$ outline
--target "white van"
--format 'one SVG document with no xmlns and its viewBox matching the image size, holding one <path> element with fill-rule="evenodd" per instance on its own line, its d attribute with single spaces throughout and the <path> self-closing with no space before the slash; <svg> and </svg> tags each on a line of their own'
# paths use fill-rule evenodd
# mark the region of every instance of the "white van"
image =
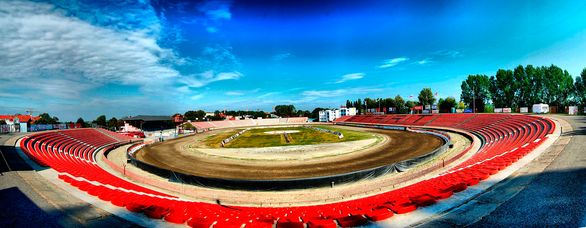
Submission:
<svg viewBox="0 0 586 228">
<path fill-rule="evenodd" d="M 547 104 L 534 104 L 532 108 L 532 112 L 535 113 L 541 114 L 545 113 L 549 113 L 549 105 Z"/>
</svg>

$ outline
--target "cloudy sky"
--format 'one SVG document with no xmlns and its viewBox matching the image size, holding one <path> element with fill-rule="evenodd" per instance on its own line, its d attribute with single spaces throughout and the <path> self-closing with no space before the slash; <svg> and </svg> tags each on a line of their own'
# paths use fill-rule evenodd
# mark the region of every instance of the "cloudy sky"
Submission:
<svg viewBox="0 0 586 228">
<path fill-rule="evenodd" d="M 196 109 L 212 111 L 217 109 L 270 110 L 277 104 L 293 104 L 302 109 L 339 106 L 347 99 L 416 95 L 422 87 L 430 87 L 442 97 L 451 96 L 459 98 L 461 81 L 469 74 L 493 74 L 499 68 L 511 68 L 520 64 L 548 65 L 555 64 L 566 69 L 575 76 L 586 66 L 586 1 L 268 1 L 118 1 L 111 3 L 104 1 L 23 1 L 1 0 L 0 8 L 0 114 L 24 113 L 27 109 L 50 113 L 64 120 L 74 120 L 78 117 L 92 119 L 101 114 L 117 117 L 141 114 L 171 114 Z"/>
</svg>

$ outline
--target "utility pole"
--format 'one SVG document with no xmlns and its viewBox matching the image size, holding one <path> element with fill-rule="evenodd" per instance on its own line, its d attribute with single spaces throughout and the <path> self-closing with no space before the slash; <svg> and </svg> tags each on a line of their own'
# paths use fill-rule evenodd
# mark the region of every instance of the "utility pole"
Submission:
<svg viewBox="0 0 586 228">
<path fill-rule="evenodd" d="M 474 87 L 472 87 L 473 97 L 473 102 L 472 100 L 473 104 L 473 113 L 476 113 L 475 102 L 475 91 Z"/>
<path fill-rule="evenodd" d="M 365 114 L 369 113 L 368 112 L 367 100 L 365 98 L 364 102 L 365 106 Z"/>
</svg>

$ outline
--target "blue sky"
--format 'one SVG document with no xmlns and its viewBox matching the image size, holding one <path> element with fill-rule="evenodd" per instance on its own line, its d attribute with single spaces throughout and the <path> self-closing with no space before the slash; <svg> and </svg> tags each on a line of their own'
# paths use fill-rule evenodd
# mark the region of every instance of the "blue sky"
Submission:
<svg viewBox="0 0 586 228">
<path fill-rule="evenodd" d="M 422 87 L 430 87 L 442 97 L 453 96 L 459 99 L 461 81 L 469 74 L 494 74 L 498 68 L 512 68 L 520 64 L 548 65 L 556 64 L 576 76 L 586 65 L 586 2 L 580 1 L 199 1 L 73 1 L 22 1 L 0 0 L 0 114 L 22 113 L 29 108 L 54 115 L 64 120 L 74 120 L 80 116 L 90 120 L 101 114 L 117 117 L 141 114 L 171 114 L 195 109 L 214 110 L 233 109 L 270 111 L 276 104 L 293 104 L 302 109 L 339 106 L 348 99 L 416 95 Z"/>
</svg>

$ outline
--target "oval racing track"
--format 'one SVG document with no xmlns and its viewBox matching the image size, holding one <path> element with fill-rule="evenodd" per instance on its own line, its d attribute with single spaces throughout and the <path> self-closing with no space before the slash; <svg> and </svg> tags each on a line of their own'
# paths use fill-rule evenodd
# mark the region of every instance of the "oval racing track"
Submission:
<svg viewBox="0 0 586 228">
<path fill-rule="evenodd" d="M 335 156 L 299 161 L 263 161 L 228 159 L 208 156 L 204 154 L 191 153 L 184 151 L 182 146 L 193 140 L 190 136 L 146 147 L 135 153 L 138 159 L 150 164 L 166 169 L 182 173 L 211 178 L 246 180 L 265 180 L 296 179 L 328 176 L 354 172 L 386 165 L 427 154 L 443 144 L 443 140 L 432 135 L 402 131 L 365 128 L 351 128 L 386 136 L 385 137 L 390 139 L 374 149 L 366 149 L 356 152 Z"/>
</svg>

